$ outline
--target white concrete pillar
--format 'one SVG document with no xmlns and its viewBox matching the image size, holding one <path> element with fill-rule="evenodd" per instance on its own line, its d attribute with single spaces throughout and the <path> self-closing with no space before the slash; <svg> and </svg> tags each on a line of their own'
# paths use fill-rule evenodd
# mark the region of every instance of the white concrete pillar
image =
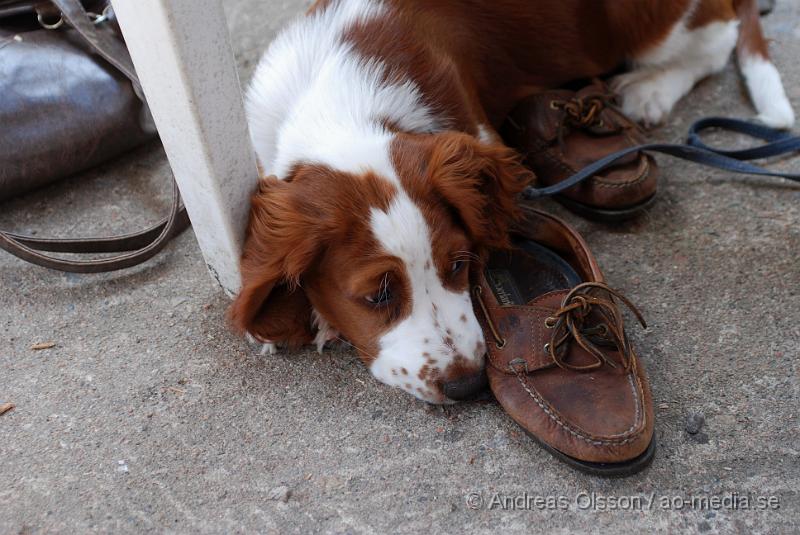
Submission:
<svg viewBox="0 0 800 535">
<path fill-rule="evenodd" d="M 248 133 L 243 107 L 242 94 L 223 9 L 219 0 L 111 0 L 158 130 L 208 268 L 229 296 L 238 291 L 240 282 L 238 266 L 249 206 L 249 197 L 257 182 L 257 166 Z"/>
</svg>

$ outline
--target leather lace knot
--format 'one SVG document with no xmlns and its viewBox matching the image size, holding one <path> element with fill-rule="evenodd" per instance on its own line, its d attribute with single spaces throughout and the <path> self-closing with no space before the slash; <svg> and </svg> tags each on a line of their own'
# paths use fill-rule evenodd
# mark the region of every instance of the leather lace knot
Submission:
<svg viewBox="0 0 800 535">
<path fill-rule="evenodd" d="M 562 124 L 569 123 L 577 127 L 582 128 L 603 127 L 604 123 L 600 116 L 603 110 L 610 104 L 612 96 L 608 95 L 591 95 L 583 97 L 576 97 L 566 100 L 555 100 L 551 101 L 551 107 L 565 111 L 562 120 Z"/>
<path fill-rule="evenodd" d="M 573 288 L 564 298 L 559 309 L 545 320 L 545 325 L 554 330 L 550 341 L 545 347 L 554 362 L 561 368 L 576 371 L 590 371 L 607 364 L 612 367 L 616 367 L 615 363 L 608 358 L 602 348 L 617 350 L 621 356 L 624 368 L 628 370 L 634 357 L 634 353 L 625 332 L 623 318 L 614 300 L 615 297 L 624 303 L 635 315 L 640 324 L 646 329 L 646 322 L 639 310 L 622 294 L 603 283 L 595 282 L 585 282 Z M 573 341 L 595 358 L 595 362 L 583 365 L 576 365 L 566 362 L 568 347 Z"/>
<path fill-rule="evenodd" d="M 564 150 L 564 137 L 570 128 L 575 128 L 583 130 L 603 129 L 605 134 L 615 134 L 631 129 L 641 132 L 640 127 L 632 121 L 616 106 L 614 94 L 604 90 L 606 85 L 600 85 L 595 92 L 566 99 L 556 99 L 549 102 L 552 109 L 562 111 L 561 118 L 558 124 L 557 135 L 559 146 Z M 607 110 L 612 113 L 603 116 L 603 112 Z"/>
</svg>

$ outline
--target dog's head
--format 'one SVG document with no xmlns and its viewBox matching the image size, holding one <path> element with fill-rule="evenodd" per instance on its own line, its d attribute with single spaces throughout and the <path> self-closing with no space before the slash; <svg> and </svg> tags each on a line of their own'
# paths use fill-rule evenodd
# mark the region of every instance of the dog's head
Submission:
<svg viewBox="0 0 800 535">
<path fill-rule="evenodd" d="M 531 174 L 519 164 L 515 154 L 506 147 L 481 143 L 466 134 L 449 133 L 432 135 L 396 135 L 386 145 L 382 163 L 367 165 L 358 172 L 345 172 L 320 164 L 297 164 L 285 181 L 272 177 L 264 178 L 252 200 L 252 208 L 242 263 L 242 288 L 230 311 L 234 325 L 261 340 L 294 346 L 323 341 L 336 331 L 357 349 L 375 377 L 429 402 L 445 403 L 460 397 L 484 366 L 485 342 L 471 305 L 468 276 L 470 262 L 477 262 L 484 249 L 508 246 L 508 226 L 517 215 L 515 196 L 530 180 Z"/>
</svg>

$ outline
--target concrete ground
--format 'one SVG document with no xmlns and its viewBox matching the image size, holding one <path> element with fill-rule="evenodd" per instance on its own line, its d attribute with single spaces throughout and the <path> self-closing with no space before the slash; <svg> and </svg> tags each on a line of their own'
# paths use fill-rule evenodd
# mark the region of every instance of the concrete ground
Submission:
<svg viewBox="0 0 800 535">
<path fill-rule="evenodd" d="M 445 408 L 432 407 L 374 381 L 352 352 L 340 348 L 320 355 L 310 351 L 264 358 L 226 330 L 226 300 L 207 274 L 192 232 L 187 231 L 154 260 L 125 272 L 100 275 L 75 275 L 46 271 L 0 253 L 0 403 L 13 402 L 17 408 L 0 416 L 0 533 L 214 533 L 527 532 L 796 533 L 800 522 L 800 376 L 800 188 L 777 180 L 738 177 L 663 159 L 659 202 L 640 220 L 618 227 L 589 223 L 548 202 L 545 207 L 565 217 L 583 232 L 612 283 L 641 306 L 651 326 L 648 331 L 630 331 L 650 374 L 655 399 L 657 456 L 651 468 L 628 479 L 604 480 L 580 474 L 555 460 L 525 436 L 495 403 L 471 403 Z M 30 196 L 1 205 L 0 228 L 46 235 L 104 234 L 140 228 L 166 211 L 169 171 L 160 146 L 155 144 Z M 273 0 L 229 0 L 225 4 L 244 81 L 277 28 L 308 3 Z M 752 112 L 732 65 L 723 74 L 705 81 L 679 106 L 668 126 L 653 133 L 654 139 L 679 141 L 693 118 L 713 114 L 748 116 Z M 800 3 L 780 0 L 776 12 L 764 22 L 794 107 L 800 111 Z M 730 498 L 733 494 L 773 500 L 767 510 L 719 508 L 692 499 Z M 776 168 L 800 170 L 800 159 L 773 163 Z M 54 341 L 51 349 L 31 350 L 32 344 Z M 496 499 L 520 497 L 503 509 Z"/>
</svg>

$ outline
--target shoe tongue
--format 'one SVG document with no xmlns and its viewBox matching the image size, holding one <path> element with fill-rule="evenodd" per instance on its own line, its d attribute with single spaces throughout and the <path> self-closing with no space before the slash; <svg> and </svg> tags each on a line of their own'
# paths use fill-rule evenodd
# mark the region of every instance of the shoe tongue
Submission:
<svg viewBox="0 0 800 535">
<path fill-rule="evenodd" d="M 564 298 L 569 291 L 569 289 L 555 290 L 531 299 L 525 306 L 536 306 L 543 307 L 555 310 L 559 309 Z"/>
</svg>

